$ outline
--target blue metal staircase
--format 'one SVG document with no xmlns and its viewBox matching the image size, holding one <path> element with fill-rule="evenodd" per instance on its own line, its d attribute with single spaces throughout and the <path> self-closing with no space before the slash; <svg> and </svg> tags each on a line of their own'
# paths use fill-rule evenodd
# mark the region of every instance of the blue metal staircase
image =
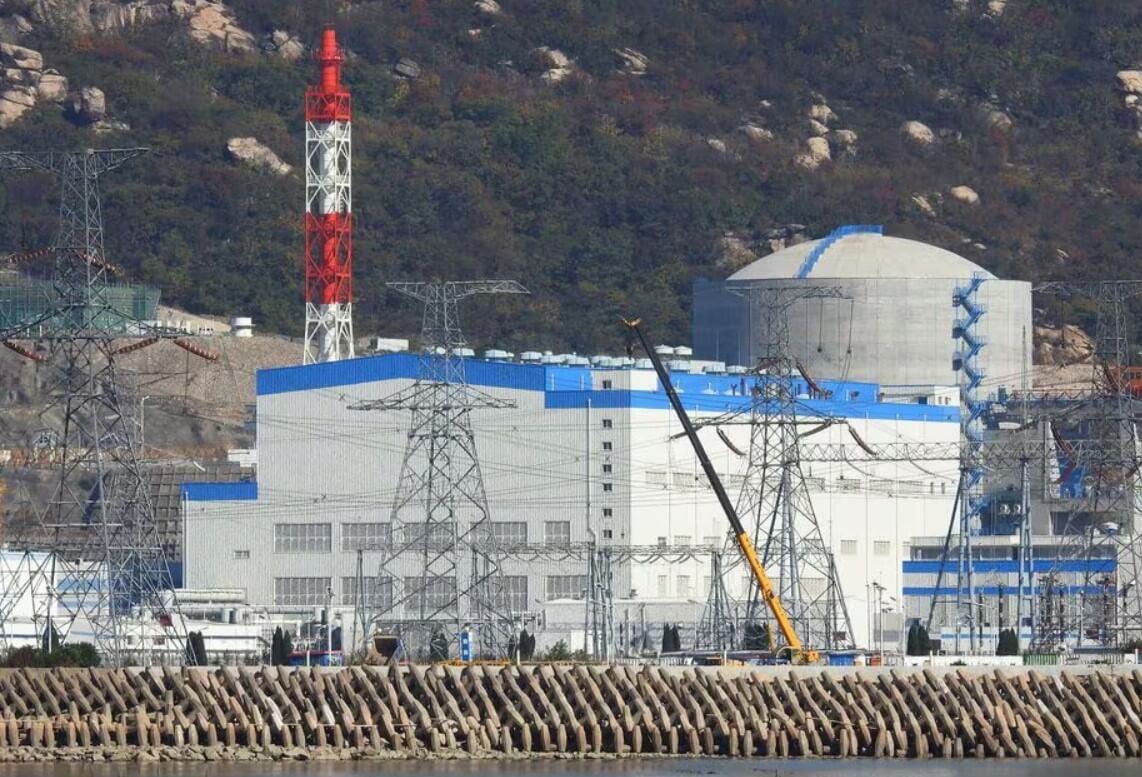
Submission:
<svg viewBox="0 0 1142 777">
<path fill-rule="evenodd" d="M 817 263 L 829 248 L 844 237 L 857 234 L 872 234 L 883 235 L 883 225 L 844 225 L 835 229 L 818 243 L 806 257 L 803 261 L 798 271 L 797 278 L 803 279 L 808 277 Z"/>
</svg>

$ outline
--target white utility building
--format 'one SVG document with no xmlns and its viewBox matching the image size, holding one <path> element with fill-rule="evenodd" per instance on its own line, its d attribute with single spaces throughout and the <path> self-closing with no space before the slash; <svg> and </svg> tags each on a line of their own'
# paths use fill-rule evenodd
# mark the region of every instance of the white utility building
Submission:
<svg viewBox="0 0 1142 777">
<path fill-rule="evenodd" d="M 614 599 L 651 605 L 688 603 L 698 615 L 710 591 L 712 554 L 726 545 L 727 523 L 672 410 L 653 370 L 631 366 L 585 366 L 586 359 L 554 359 L 545 363 L 466 359 L 467 381 L 485 394 L 515 402 L 515 408 L 472 411 L 478 455 L 495 534 L 515 547 L 551 548 L 594 540 L 600 547 L 648 549 L 647 553 L 614 565 Z M 257 375 L 257 482 L 233 484 L 188 484 L 183 487 L 186 585 L 203 589 L 243 589 L 250 606 L 268 611 L 310 613 L 331 603 L 344 609 L 343 623 L 356 599 L 358 555 L 371 609 L 384 609 L 391 601 L 392 581 L 378 578 L 386 543 L 392 543 L 391 514 L 410 424 L 409 411 L 350 411 L 351 404 L 387 396 L 413 384 L 420 357 L 402 353 L 261 371 Z M 953 455 L 948 461 L 850 463 L 803 462 L 805 481 L 825 542 L 833 554 L 857 645 L 870 644 L 871 583 L 886 588 L 877 604 L 902 603 L 902 561 L 909 557 L 909 537 L 941 535 L 946 530 L 955 495 L 958 464 Z M 794 385 L 801 415 L 838 422 L 814 435 L 814 442 L 851 444 L 849 426 L 867 443 L 955 443 L 959 436 L 959 409 L 945 388 L 887 392 L 874 382 L 820 382 L 825 394 Z M 572 612 L 582 638 L 583 614 L 564 601 L 581 597 L 588 577 L 583 563 L 545 552 L 502 559 L 512 609 L 549 641 L 557 636 L 574 640 L 577 626 L 555 612 Z M 675 360 L 671 379 L 695 421 L 749 408 L 748 375 L 714 374 Z M 750 439 L 748 423 L 703 429 L 700 433 L 732 498 L 740 491 Z M 745 570 L 735 570 L 724 586 L 734 598 L 744 592 Z M 672 551 L 656 557 L 655 547 Z"/>
</svg>

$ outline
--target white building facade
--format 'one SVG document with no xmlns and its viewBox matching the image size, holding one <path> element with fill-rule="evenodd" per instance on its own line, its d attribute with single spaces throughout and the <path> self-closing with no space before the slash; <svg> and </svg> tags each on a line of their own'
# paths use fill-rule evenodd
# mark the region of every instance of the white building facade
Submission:
<svg viewBox="0 0 1142 777">
<path fill-rule="evenodd" d="M 690 602 L 699 613 L 711 587 L 713 553 L 726 546 L 728 524 L 653 371 L 466 359 L 467 381 L 484 393 L 515 402 L 515 408 L 473 411 L 472 419 L 491 520 L 512 545 L 537 549 L 501 560 L 513 611 L 536 628 L 570 633 L 571 625 L 546 614 L 546 602 L 579 598 L 588 584 L 585 563 L 547 551 L 591 543 L 616 549 L 611 587 L 616 600 L 666 604 Z M 390 395 L 414 382 L 419 357 L 406 353 L 260 371 L 257 380 L 257 482 L 235 484 L 188 484 L 183 487 L 186 585 L 199 589 L 241 588 L 255 610 L 312 613 L 327 605 L 350 610 L 355 600 L 359 556 L 367 595 L 382 600 L 392 583 L 378 578 L 385 542 L 391 542 L 391 517 L 410 421 L 408 411 L 355 411 L 349 405 Z M 897 462 L 803 461 L 804 480 L 827 547 L 832 550 L 856 645 L 870 646 L 875 607 L 902 613 L 902 560 L 909 558 L 908 538 L 944 534 L 953 508 L 959 464 L 949 461 Z M 943 402 L 940 388 L 887 402 L 875 383 L 824 383 L 831 399 L 801 398 L 798 404 L 806 418 L 833 419 L 835 423 L 812 437 L 814 444 L 852 445 L 849 426 L 869 445 L 892 443 L 955 443 L 959 438 L 959 408 Z M 748 420 L 748 376 L 676 372 L 671 378 L 695 422 L 740 410 Z M 718 474 L 736 502 L 748 461 L 749 424 L 737 423 L 700 431 Z M 723 584 L 732 598 L 745 592 L 745 572 L 738 567 Z M 885 589 L 873 597 L 873 583 Z"/>
</svg>

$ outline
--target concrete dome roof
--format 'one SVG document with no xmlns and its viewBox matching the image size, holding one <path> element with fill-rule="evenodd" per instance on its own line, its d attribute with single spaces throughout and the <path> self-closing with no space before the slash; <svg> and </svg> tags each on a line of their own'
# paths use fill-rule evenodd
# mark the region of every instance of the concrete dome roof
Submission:
<svg viewBox="0 0 1142 777">
<path fill-rule="evenodd" d="M 967 279 L 978 273 L 988 280 L 997 278 L 973 262 L 952 252 L 922 242 L 901 238 L 884 236 L 871 227 L 841 227 L 828 237 L 791 246 L 755 261 L 730 276 L 731 281 L 799 278 L 819 279 L 868 278 L 926 278 Z"/>
</svg>

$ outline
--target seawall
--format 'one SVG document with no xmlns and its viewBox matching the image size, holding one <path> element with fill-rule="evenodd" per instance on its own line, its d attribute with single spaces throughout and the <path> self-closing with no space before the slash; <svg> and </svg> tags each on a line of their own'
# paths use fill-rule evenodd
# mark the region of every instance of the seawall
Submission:
<svg viewBox="0 0 1142 777">
<path fill-rule="evenodd" d="M 0 669 L 0 760 L 222 760 L 338 758 L 676 755 L 810 757 L 1136 757 L 1142 755 L 1142 671 L 1131 668 L 1087 672 L 1020 670 L 864 670 L 843 675 L 830 670 L 689 669 L 619 666 L 542 665 L 528 666 L 291 668 L 263 667 L 111 669 Z"/>
</svg>

